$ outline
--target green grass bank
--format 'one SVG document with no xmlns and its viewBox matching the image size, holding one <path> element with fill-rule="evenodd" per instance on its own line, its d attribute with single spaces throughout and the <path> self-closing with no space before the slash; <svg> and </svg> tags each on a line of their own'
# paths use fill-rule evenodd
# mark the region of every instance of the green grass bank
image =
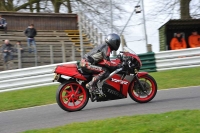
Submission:
<svg viewBox="0 0 200 133">
<path fill-rule="evenodd" d="M 133 116 L 126 116 L 101 120 L 92 121 L 80 123 L 74 123 L 54 128 L 44 129 L 38 130 L 34 130 L 23 132 L 26 133 L 199 133 L 200 129 L 200 110 L 181 110 L 183 111 L 166 112 L 168 113 L 156 114 L 141 115 Z"/>
</svg>

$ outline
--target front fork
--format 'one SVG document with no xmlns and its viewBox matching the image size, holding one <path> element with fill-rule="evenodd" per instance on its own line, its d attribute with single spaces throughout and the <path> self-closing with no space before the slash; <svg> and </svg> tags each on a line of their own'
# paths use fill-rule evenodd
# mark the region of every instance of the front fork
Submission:
<svg viewBox="0 0 200 133">
<path fill-rule="evenodd" d="M 139 72 L 134 74 L 135 76 L 136 82 L 138 83 L 141 90 L 144 94 L 148 95 L 144 87 L 141 83 L 139 79 L 141 76 L 149 74 L 146 72 Z"/>
</svg>

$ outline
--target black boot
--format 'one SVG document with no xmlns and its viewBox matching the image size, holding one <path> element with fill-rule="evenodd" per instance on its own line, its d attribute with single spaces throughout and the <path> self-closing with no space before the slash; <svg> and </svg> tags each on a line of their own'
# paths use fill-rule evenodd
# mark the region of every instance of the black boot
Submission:
<svg viewBox="0 0 200 133">
<path fill-rule="evenodd" d="M 99 79 L 99 76 L 95 76 L 97 77 L 93 77 L 92 81 L 90 81 L 87 85 L 86 83 L 86 88 L 90 90 L 88 91 L 91 93 L 98 93 L 99 91 L 97 85 L 96 85 Z"/>
</svg>

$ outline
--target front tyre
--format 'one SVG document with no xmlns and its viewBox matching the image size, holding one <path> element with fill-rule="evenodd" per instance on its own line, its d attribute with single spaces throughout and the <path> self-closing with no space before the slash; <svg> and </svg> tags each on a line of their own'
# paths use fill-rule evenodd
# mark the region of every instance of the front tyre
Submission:
<svg viewBox="0 0 200 133">
<path fill-rule="evenodd" d="M 59 106 L 64 110 L 69 112 L 78 111 L 82 109 L 87 105 L 89 97 L 88 91 L 85 88 L 75 81 L 68 81 L 60 85 L 57 91 L 56 96 L 56 100 Z"/>
<path fill-rule="evenodd" d="M 132 85 L 130 87 L 128 91 L 129 95 L 132 99 L 133 100 L 139 103 L 146 103 L 152 100 L 155 96 L 157 92 L 157 84 L 154 78 L 151 76 L 147 74 L 148 75 L 144 75 L 141 77 L 139 77 L 139 80 L 142 85 L 143 85 L 145 92 L 145 93 L 142 91 L 140 85 L 139 86 L 138 81 L 134 81 Z"/>
</svg>

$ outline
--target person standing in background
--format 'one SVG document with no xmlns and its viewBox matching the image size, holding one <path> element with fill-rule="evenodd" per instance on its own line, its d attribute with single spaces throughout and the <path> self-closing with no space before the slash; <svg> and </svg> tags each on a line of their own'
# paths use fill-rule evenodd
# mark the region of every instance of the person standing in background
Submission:
<svg viewBox="0 0 200 133">
<path fill-rule="evenodd" d="M 30 24 L 26 30 L 24 31 L 26 32 L 24 32 L 27 37 L 27 44 L 29 51 L 29 53 L 34 52 L 32 51 L 36 52 L 36 45 L 34 37 L 37 35 L 37 32 L 35 28 L 34 29 L 34 24 Z M 31 49 L 31 43 L 34 48 L 34 50 Z"/>
<path fill-rule="evenodd" d="M 22 54 L 24 51 L 24 50 L 22 46 L 21 41 L 17 41 L 15 45 L 15 48 L 17 52 L 18 50 L 17 49 L 19 48 Z"/>
</svg>

